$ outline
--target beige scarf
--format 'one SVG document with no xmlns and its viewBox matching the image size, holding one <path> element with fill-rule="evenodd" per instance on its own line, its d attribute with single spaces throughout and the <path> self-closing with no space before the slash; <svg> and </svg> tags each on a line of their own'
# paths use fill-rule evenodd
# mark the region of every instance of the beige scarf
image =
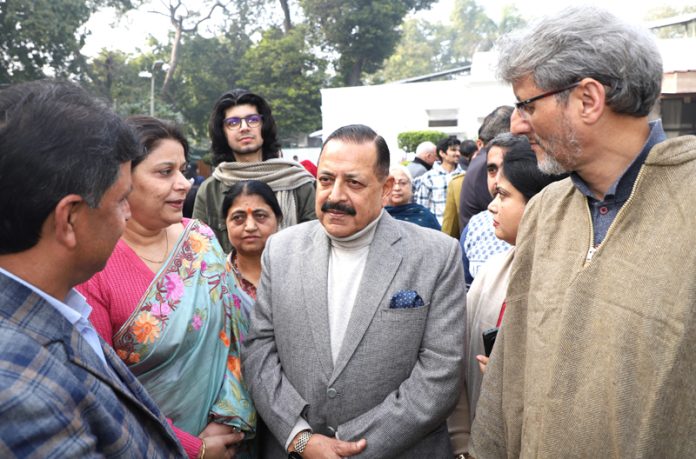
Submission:
<svg viewBox="0 0 696 459">
<path fill-rule="evenodd" d="M 283 217 L 280 227 L 284 228 L 297 224 L 297 207 L 293 191 L 303 185 L 314 182 L 314 177 L 302 167 L 299 163 L 283 159 L 270 159 L 263 162 L 244 163 L 240 162 L 222 162 L 217 166 L 212 175 L 228 188 L 241 181 L 254 180 L 262 181 L 270 186 L 275 194 L 283 213 Z"/>
</svg>

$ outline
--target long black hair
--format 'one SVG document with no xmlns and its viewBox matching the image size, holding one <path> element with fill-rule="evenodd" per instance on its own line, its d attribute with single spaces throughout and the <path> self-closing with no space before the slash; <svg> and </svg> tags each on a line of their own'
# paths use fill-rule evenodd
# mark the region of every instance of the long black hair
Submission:
<svg viewBox="0 0 696 459">
<path fill-rule="evenodd" d="M 235 161 L 233 152 L 229 146 L 224 130 L 225 111 L 231 107 L 239 105 L 254 105 L 261 116 L 262 114 L 263 122 L 261 132 L 263 138 L 262 153 L 262 161 L 280 157 L 280 143 L 277 137 L 277 128 L 269 104 L 260 96 L 243 89 L 234 89 L 223 94 L 216 102 L 209 121 L 209 135 L 211 139 L 211 148 L 213 156 L 213 164 L 216 165 L 224 161 L 229 162 Z"/>
</svg>

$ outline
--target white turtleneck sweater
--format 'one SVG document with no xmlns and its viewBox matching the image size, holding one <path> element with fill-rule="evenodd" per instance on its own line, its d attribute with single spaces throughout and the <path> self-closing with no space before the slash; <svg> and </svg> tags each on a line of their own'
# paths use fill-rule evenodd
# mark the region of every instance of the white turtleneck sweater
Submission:
<svg viewBox="0 0 696 459">
<path fill-rule="evenodd" d="M 328 269 L 328 310 L 332 358 L 335 364 L 338 355 L 345 335 L 363 274 L 370 247 L 379 221 L 382 216 L 381 212 L 378 217 L 357 233 L 344 238 L 338 238 L 326 233 L 330 240 L 331 248 Z"/>
<path fill-rule="evenodd" d="M 329 325 L 330 329 L 330 341 L 332 356 L 334 364 L 339 353 L 348 325 L 364 270 L 369 251 L 378 223 L 384 213 L 383 209 L 378 217 L 364 228 L 353 235 L 343 238 L 338 238 L 326 233 L 330 241 L 331 247 L 329 261 L 327 289 Z M 299 432 L 312 429 L 306 420 L 300 416 L 285 443 L 286 451 L 292 441 Z"/>
</svg>

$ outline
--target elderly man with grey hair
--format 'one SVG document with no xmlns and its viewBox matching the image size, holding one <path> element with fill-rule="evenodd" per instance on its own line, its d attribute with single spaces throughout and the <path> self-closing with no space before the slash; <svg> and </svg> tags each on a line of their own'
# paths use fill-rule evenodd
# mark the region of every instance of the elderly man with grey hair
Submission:
<svg viewBox="0 0 696 459">
<path fill-rule="evenodd" d="M 407 167 L 411 175 L 414 180 L 429 171 L 432 167 L 437 158 L 436 145 L 432 142 L 426 141 L 419 144 L 416 149 L 416 155 L 414 159 Z"/>
<path fill-rule="evenodd" d="M 692 255 L 696 240 L 696 196 L 692 191 L 696 169 L 696 136 L 666 139 L 659 121 L 649 122 L 648 116 L 660 94 L 662 75 L 661 57 L 651 34 L 595 7 L 576 7 L 540 20 L 528 29 L 506 38 L 500 45 L 499 73 L 512 86 L 518 101 L 511 132 L 528 136 L 543 171 L 551 173 L 571 172 L 571 178 L 550 185 L 529 202 L 518 235 L 517 250 L 507 294 L 505 316 L 483 382 L 472 433 L 473 452 L 476 458 L 641 457 L 693 457 L 696 450 L 696 287 L 696 258 Z"/>
</svg>

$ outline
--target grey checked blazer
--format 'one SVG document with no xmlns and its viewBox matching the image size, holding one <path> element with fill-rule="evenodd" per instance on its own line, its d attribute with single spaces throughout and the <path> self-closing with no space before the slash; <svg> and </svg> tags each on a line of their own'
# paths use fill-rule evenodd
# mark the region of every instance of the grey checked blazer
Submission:
<svg viewBox="0 0 696 459">
<path fill-rule="evenodd" d="M 327 300 L 327 278 L 330 247 L 328 238 L 319 222 L 313 221 L 285 229 L 269 239 L 262 259 L 263 271 L 256 304 L 252 313 L 250 331 L 242 347 L 243 372 L 258 411 L 272 434 L 262 439 L 262 458 L 286 458 L 284 443 L 301 414 L 316 432 L 346 440 L 367 439 L 367 447 L 359 458 L 452 458 L 452 452 L 445 421 L 458 399 L 465 333 L 465 291 L 459 244 L 456 240 L 437 231 L 394 219 L 383 212 L 370 248 L 363 276 L 344 340 L 335 365 L 331 357 Z M 423 307 L 390 309 L 390 299 L 401 290 L 415 290 L 425 302 Z"/>
<path fill-rule="evenodd" d="M 79 333 L 55 308 L 29 289 L 0 273 L 0 458 L 85 458 L 98 457 L 121 458 L 178 458 L 186 456 L 169 426 L 145 390 L 107 344 L 102 341 L 102 347 L 108 364 L 108 369 Z"/>
</svg>

